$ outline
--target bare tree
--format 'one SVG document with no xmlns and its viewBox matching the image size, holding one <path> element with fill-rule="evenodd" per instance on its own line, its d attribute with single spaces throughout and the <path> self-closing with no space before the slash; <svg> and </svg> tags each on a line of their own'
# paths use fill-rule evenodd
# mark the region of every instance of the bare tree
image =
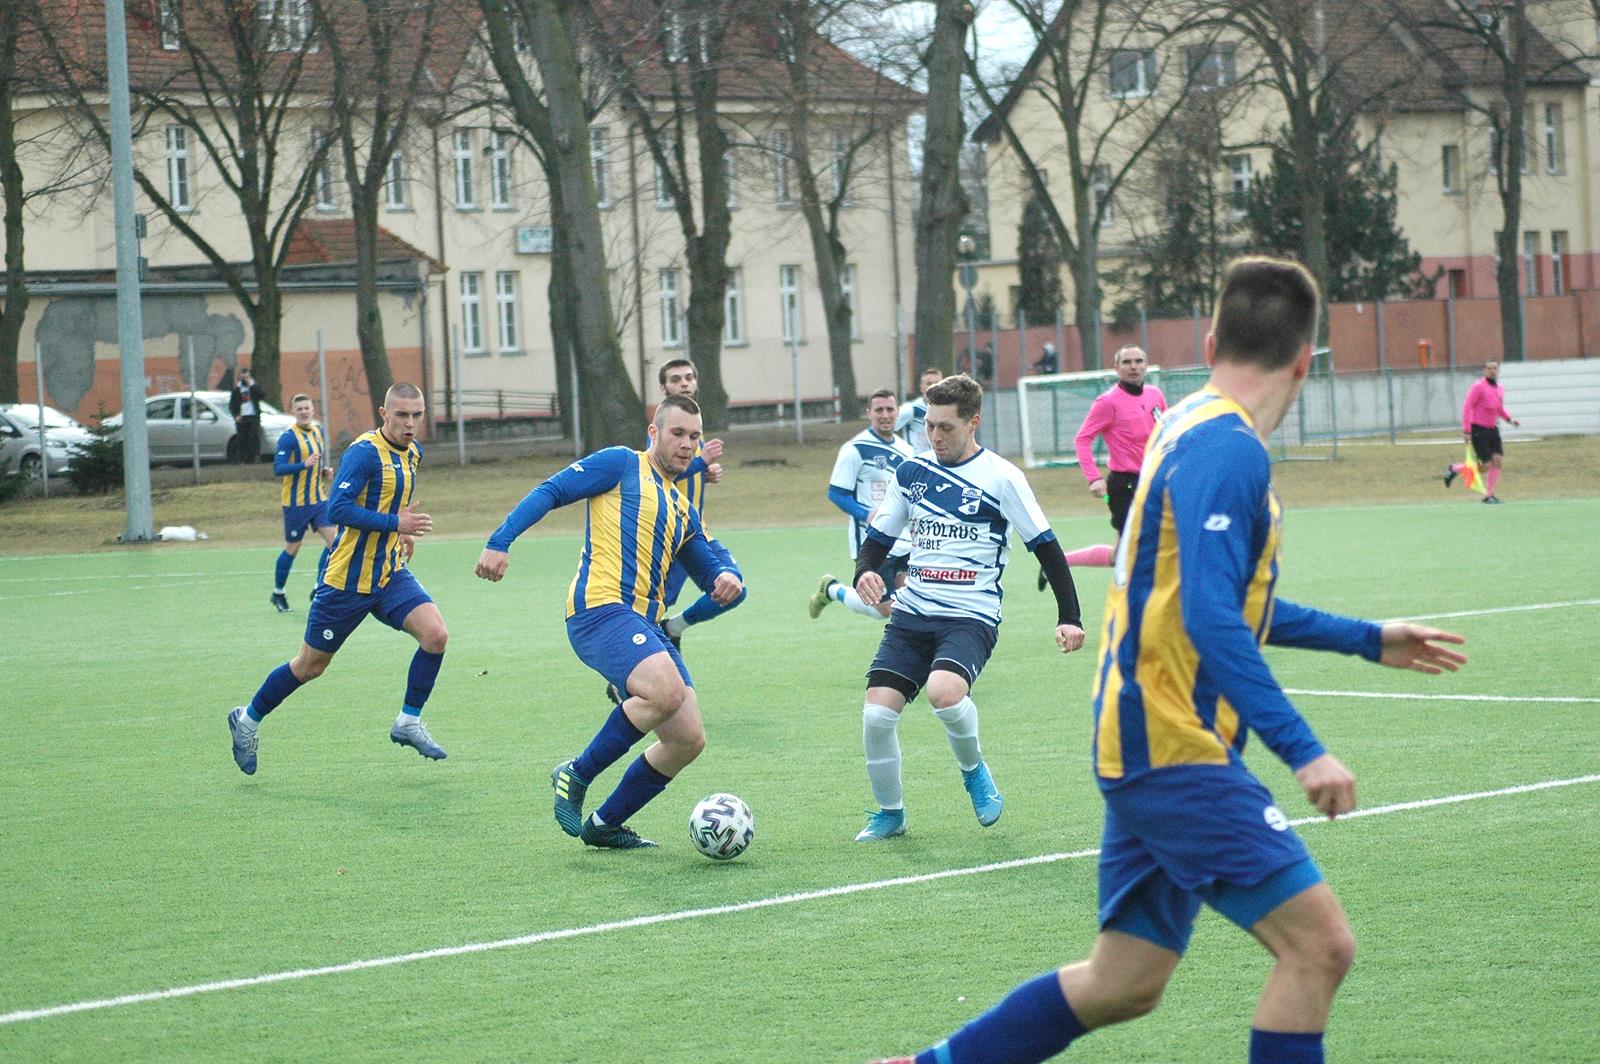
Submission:
<svg viewBox="0 0 1600 1064">
<path fill-rule="evenodd" d="M 280 397 L 280 344 L 283 308 L 281 276 L 294 231 L 313 200 L 317 175 L 329 146 L 310 137 L 305 99 L 318 83 L 327 84 L 326 59 L 318 57 L 319 43 L 308 14 L 292 5 L 239 4 L 226 0 L 184 0 L 158 28 L 175 43 L 174 63 L 136 66 L 141 72 L 164 67 L 171 72 L 152 81 L 143 76 L 131 85 L 135 109 L 135 137 L 163 127 L 198 145 L 223 194 L 231 198 L 249 243 L 249 261 L 233 262 L 218 247 L 221 229 L 208 237 L 186 203 L 169 190 L 166 178 L 136 166 L 134 176 L 139 188 L 173 228 L 186 238 L 215 269 L 248 316 L 253 330 L 252 371 L 271 397 Z M 109 145 L 109 128 L 100 111 L 104 69 L 100 54 L 72 38 L 85 32 L 83 26 L 45 23 L 49 57 L 78 117 L 102 144 Z"/>
<path fill-rule="evenodd" d="M 724 428 L 727 423 L 727 395 L 720 361 L 726 320 L 726 296 L 731 270 L 726 259 L 732 233 L 727 158 L 731 144 L 719 114 L 724 67 L 742 50 L 730 27 L 741 15 L 748 16 L 749 0 L 669 0 L 656 6 L 653 18 L 628 20 L 589 4 L 577 5 L 586 14 L 588 35 L 616 98 L 632 122 L 654 164 L 656 181 L 672 206 L 683 238 L 690 288 L 687 309 L 689 357 L 694 361 L 699 380 L 698 395 L 707 428 Z"/>
<path fill-rule="evenodd" d="M 355 239 L 356 327 L 374 417 L 393 379 L 386 348 L 378 288 L 379 259 L 378 248 L 379 213 L 394 161 L 412 134 L 414 111 L 439 92 L 428 76 L 442 28 L 455 40 L 468 37 L 465 16 L 470 0 L 311 0 L 316 22 L 331 59 L 332 91 L 327 100 L 337 139 L 336 149 L 348 192 Z"/>
<path fill-rule="evenodd" d="M 965 126 L 962 110 L 961 85 L 966 54 L 965 41 L 975 14 L 969 0 L 937 0 L 933 31 L 925 56 L 927 97 L 920 199 L 916 230 L 917 287 L 915 321 L 917 368 L 947 367 L 951 364 L 955 303 L 953 280 L 960 229 L 969 205 L 960 183 L 960 158 Z"/>
</svg>

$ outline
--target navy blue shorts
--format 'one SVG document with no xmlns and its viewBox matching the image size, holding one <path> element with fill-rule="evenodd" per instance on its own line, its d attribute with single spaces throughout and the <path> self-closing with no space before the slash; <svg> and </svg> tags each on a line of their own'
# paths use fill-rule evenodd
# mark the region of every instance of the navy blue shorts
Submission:
<svg viewBox="0 0 1600 1064">
<path fill-rule="evenodd" d="M 405 620 L 415 608 L 433 601 L 409 569 L 400 569 L 392 574 L 387 584 L 372 594 L 341 590 L 324 583 L 317 588 L 308 614 L 305 642 L 315 649 L 330 653 L 335 653 L 369 614 L 393 629 L 402 630 Z"/>
<path fill-rule="evenodd" d="M 620 691 L 627 691 L 627 679 L 640 662 L 659 652 L 669 653 L 686 686 L 693 687 L 693 681 L 677 648 L 671 645 L 661 627 L 624 605 L 613 603 L 582 610 L 567 619 L 567 631 L 570 644 L 582 662 L 597 672 Z"/>
<path fill-rule="evenodd" d="M 307 530 L 327 527 L 331 525 L 326 516 L 326 501 L 308 505 L 282 507 L 285 542 L 292 543 L 301 541 Z"/>
<path fill-rule="evenodd" d="M 924 686 L 931 672 L 941 670 L 959 673 L 972 687 L 993 649 L 997 639 L 997 629 L 979 620 L 968 618 L 926 617 L 894 609 L 868 673 L 887 672 L 905 680 L 910 689 L 908 701 Z"/>
<path fill-rule="evenodd" d="M 1126 781 L 1102 781 L 1106 813 L 1098 872 L 1101 928 L 1134 935 L 1181 954 L 1187 946 L 1194 918 L 1203 902 L 1246 930 L 1283 902 L 1323 879 L 1305 846 L 1266 788 L 1239 764 L 1184 766 L 1158 769 Z"/>
<path fill-rule="evenodd" d="M 668 571 L 663 591 L 663 600 L 666 607 L 674 606 L 683 587 L 689 578 L 688 570 L 676 557 Z M 738 567 L 729 550 L 717 540 L 708 537 L 707 541 L 713 552 L 722 564 L 737 571 Z"/>
</svg>

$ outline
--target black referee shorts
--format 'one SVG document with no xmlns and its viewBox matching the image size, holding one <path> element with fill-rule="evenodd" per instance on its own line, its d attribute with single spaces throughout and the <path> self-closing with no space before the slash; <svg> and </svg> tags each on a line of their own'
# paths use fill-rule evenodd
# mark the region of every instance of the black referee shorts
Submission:
<svg viewBox="0 0 1600 1064">
<path fill-rule="evenodd" d="M 1106 499 L 1110 512 L 1110 523 L 1120 537 L 1124 528 L 1128 514 L 1138 483 L 1139 473 L 1111 472 L 1106 475 Z"/>
<path fill-rule="evenodd" d="M 1498 427 L 1485 427 L 1473 425 L 1470 430 L 1470 443 L 1480 463 L 1487 463 L 1494 455 L 1503 455 L 1503 447 Z"/>
</svg>

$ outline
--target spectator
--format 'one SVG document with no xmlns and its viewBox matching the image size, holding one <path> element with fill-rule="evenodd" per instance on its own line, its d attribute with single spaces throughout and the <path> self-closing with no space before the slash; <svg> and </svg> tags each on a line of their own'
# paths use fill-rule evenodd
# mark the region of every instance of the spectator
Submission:
<svg viewBox="0 0 1600 1064">
<path fill-rule="evenodd" d="M 254 463 L 259 461 L 261 448 L 260 407 L 265 398 L 264 389 L 253 378 L 248 368 L 240 368 L 238 379 L 231 390 L 228 409 L 235 420 L 232 460 L 237 463 Z"/>
<path fill-rule="evenodd" d="M 995 362 L 992 344 L 986 344 L 983 348 L 979 349 L 976 354 L 977 364 L 976 368 L 978 380 L 989 384 L 993 384 Z"/>
<path fill-rule="evenodd" d="M 1059 372 L 1059 357 L 1052 342 L 1044 342 L 1040 357 L 1033 365 L 1033 369 L 1036 374 L 1054 374 Z"/>
</svg>

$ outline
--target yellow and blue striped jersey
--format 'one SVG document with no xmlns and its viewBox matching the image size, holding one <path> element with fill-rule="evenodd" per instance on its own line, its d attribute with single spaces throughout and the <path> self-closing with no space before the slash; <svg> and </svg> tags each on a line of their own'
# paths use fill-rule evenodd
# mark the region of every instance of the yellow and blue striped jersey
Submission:
<svg viewBox="0 0 1600 1064">
<path fill-rule="evenodd" d="M 340 526 L 331 550 L 323 582 L 337 589 L 368 594 L 386 585 L 392 574 L 403 565 L 399 558 L 399 512 L 413 500 L 416 475 L 422 459 L 422 448 L 414 441 L 402 448 L 390 442 L 379 430 L 372 430 L 355 440 L 342 456 L 328 504 L 328 518 Z"/>
<path fill-rule="evenodd" d="M 281 478 L 281 505 L 285 507 L 313 505 L 323 502 L 328 496 L 320 468 L 326 457 L 326 439 L 322 425 L 315 424 L 303 429 L 297 423 L 281 434 L 277 444 L 274 461 L 274 473 Z M 317 456 L 314 461 L 306 461 L 311 454 Z"/>
<path fill-rule="evenodd" d="M 621 604 L 652 621 L 659 621 L 664 613 L 664 583 L 673 559 L 681 559 L 696 582 L 709 587 L 722 571 L 734 572 L 719 561 L 707 543 L 698 514 L 683 491 L 663 477 L 651 463 L 647 453 L 614 446 L 589 455 L 550 477 L 526 496 L 488 540 L 488 548 L 506 552 L 516 538 L 553 509 L 586 498 L 588 508 L 585 537 L 578 570 L 569 591 L 566 616 L 603 605 Z"/>
<path fill-rule="evenodd" d="M 1102 783 L 1174 766 L 1227 764 L 1243 749 L 1247 728 L 1256 732 L 1274 753 L 1295 769 L 1325 752 L 1272 677 L 1259 648 L 1267 643 L 1360 653 L 1376 661 L 1380 648 L 1378 626 L 1275 600 L 1281 550 L 1282 509 L 1271 484 L 1269 455 L 1246 410 L 1209 385 L 1169 411 L 1148 444 L 1109 591 L 1094 693 L 1094 764 Z"/>
</svg>

